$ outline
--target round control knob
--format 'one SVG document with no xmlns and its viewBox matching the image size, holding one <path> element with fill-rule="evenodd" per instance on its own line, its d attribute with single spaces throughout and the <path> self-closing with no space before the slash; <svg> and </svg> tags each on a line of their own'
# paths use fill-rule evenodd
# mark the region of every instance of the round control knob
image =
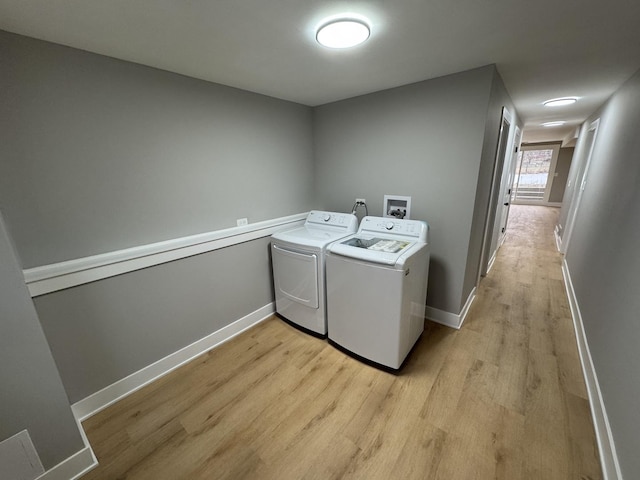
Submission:
<svg viewBox="0 0 640 480">
<path fill-rule="evenodd" d="M 393 222 L 387 222 L 385 226 L 386 229 L 388 230 L 392 230 L 394 226 Z"/>
<path fill-rule="evenodd" d="M 323 218 L 325 222 L 329 221 L 331 219 L 331 215 L 329 214 L 325 214 Z"/>
</svg>

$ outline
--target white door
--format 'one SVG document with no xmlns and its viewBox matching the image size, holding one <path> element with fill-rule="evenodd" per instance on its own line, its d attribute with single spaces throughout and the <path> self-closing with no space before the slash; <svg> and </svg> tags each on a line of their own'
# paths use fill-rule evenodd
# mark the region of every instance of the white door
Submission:
<svg viewBox="0 0 640 480">
<path fill-rule="evenodd" d="M 516 128 L 511 150 L 511 156 L 504 168 L 501 189 L 502 187 L 502 198 L 500 228 L 498 245 L 502 244 L 506 236 L 506 229 L 508 221 L 509 210 L 511 201 L 512 186 L 514 182 L 515 170 L 516 167 L 521 138 L 521 131 L 519 127 Z"/>
</svg>

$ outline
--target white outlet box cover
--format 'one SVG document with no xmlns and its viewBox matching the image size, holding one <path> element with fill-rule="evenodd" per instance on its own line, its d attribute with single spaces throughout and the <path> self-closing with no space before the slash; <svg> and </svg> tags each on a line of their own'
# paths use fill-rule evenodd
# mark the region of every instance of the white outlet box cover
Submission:
<svg viewBox="0 0 640 480">
<path fill-rule="evenodd" d="M 29 435 L 27 430 L 23 430 L 15 435 L 1 442 L 0 443 L 0 478 L 8 480 L 33 480 L 45 472 L 41 462 Z"/>
</svg>

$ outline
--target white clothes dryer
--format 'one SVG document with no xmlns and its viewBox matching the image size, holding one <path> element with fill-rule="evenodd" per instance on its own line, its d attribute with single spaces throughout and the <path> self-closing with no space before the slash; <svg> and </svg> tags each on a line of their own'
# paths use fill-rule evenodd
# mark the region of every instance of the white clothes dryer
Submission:
<svg viewBox="0 0 640 480">
<path fill-rule="evenodd" d="M 424 321 L 429 263 L 428 226 L 424 221 L 395 219 L 367 216 L 362 219 L 358 233 L 329 245 L 326 258 L 328 338 L 332 345 L 360 359 L 386 370 L 398 371 L 424 329 Z"/>
<path fill-rule="evenodd" d="M 306 332 L 322 338 L 327 337 L 325 262 L 326 248 L 329 244 L 353 233 L 357 230 L 357 218 L 354 214 L 320 211 L 311 211 L 308 215 L 304 226 L 281 232 L 277 232 L 272 235 L 271 249 L 276 306 L 277 315 L 294 326 Z"/>
</svg>

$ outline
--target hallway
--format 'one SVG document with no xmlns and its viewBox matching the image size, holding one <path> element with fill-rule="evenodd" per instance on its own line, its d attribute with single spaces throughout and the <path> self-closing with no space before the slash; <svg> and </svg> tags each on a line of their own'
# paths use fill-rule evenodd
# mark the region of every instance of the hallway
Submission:
<svg viewBox="0 0 640 480">
<path fill-rule="evenodd" d="M 240 479 L 463 479 L 601 479 L 592 423 L 560 267 L 561 256 L 555 249 L 553 231 L 558 211 L 549 207 L 513 206 L 507 237 L 488 276 L 482 281 L 464 326 L 458 331 L 430 322 L 399 376 L 381 372 L 343 355 L 323 341 L 304 334 L 273 317 L 83 422 L 101 466 L 82 478 L 86 479 L 134 478 L 139 479 Z"/>
<path fill-rule="evenodd" d="M 506 239 L 488 276 L 482 281 L 470 313 L 459 334 L 477 337 L 475 351 L 479 359 L 488 364 L 493 378 L 488 389 L 494 402 L 522 416 L 517 443 L 522 450 L 523 468 L 522 478 L 601 478 L 597 449 L 586 389 L 580 364 L 571 314 L 564 287 L 561 269 L 562 256 L 557 250 L 553 233 L 560 209 L 540 206 L 512 205 Z"/>
</svg>

